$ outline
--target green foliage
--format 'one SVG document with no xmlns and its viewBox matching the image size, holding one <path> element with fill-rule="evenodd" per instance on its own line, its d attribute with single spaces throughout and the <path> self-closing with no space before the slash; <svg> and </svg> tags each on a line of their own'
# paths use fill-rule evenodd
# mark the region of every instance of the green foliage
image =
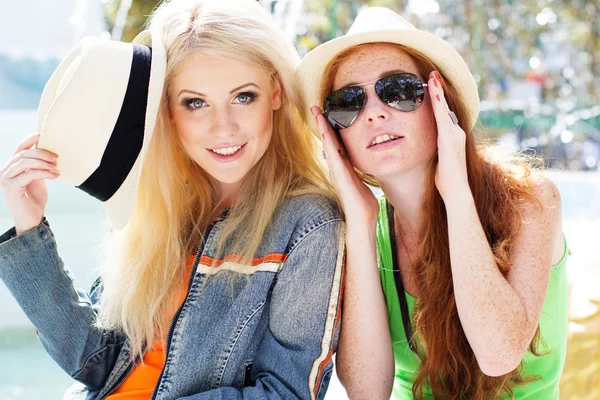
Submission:
<svg viewBox="0 0 600 400">
<path fill-rule="evenodd" d="M 129 43 L 139 32 L 143 30 L 147 19 L 151 14 L 155 7 L 162 2 L 159 0 L 133 0 L 129 11 L 121 40 Z M 110 0 L 105 6 L 106 21 L 110 32 L 113 29 L 120 3 L 120 0 Z"/>
</svg>

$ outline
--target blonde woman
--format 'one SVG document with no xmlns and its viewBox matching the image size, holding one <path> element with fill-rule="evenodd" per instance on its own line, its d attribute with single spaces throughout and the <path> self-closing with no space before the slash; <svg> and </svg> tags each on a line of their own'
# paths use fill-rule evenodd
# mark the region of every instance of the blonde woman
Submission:
<svg viewBox="0 0 600 400">
<path fill-rule="evenodd" d="M 0 238 L 0 275 L 38 330 L 41 341 L 58 364 L 82 386 L 71 392 L 72 398 L 101 399 L 322 399 L 328 386 L 337 339 L 342 276 L 343 224 L 327 180 L 314 156 L 316 145 L 299 113 L 305 105 L 294 78 L 298 55 L 268 15 L 255 1 L 175 0 L 161 5 L 151 18 L 150 30 L 158 34 L 166 49 L 165 82 L 153 136 L 149 144 L 132 213 L 127 226 L 111 234 L 101 275 L 89 295 L 74 290 L 43 212 L 48 194 L 42 180 L 57 177 L 55 154 L 34 147 L 40 136 L 33 135 L 24 141 L 0 173 L 3 190 L 16 225 Z"/>
<path fill-rule="evenodd" d="M 487 155 L 484 148 L 479 148 L 472 131 L 478 116 L 479 100 L 475 80 L 459 53 L 443 39 L 418 29 L 389 9 L 374 7 L 360 12 L 347 35 L 318 46 L 301 61 L 300 69 L 316 124 L 321 132 L 332 179 L 346 215 L 348 260 L 342 328 L 337 363 L 337 372 L 351 399 L 402 399 L 526 399 L 557 399 L 559 382 L 565 359 L 567 324 L 566 242 L 561 229 L 561 203 L 556 185 L 525 168 L 523 173 Z M 384 194 L 377 199 L 364 183 L 379 186 Z"/>
</svg>

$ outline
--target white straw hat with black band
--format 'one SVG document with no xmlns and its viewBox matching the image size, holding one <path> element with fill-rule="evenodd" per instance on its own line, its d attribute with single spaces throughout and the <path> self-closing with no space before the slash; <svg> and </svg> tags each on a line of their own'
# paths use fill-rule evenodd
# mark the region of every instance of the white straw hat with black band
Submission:
<svg viewBox="0 0 600 400">
<path fill-rule="evenodd" d="M 298 68 L 298 73 L 305 91 L 308 106 L 316 105 L 322 108 L 320 94 L 325 76 L 325 70 L 331 61 L 344 51 L 358 45 L 369 43 L 385 42 L 399 44 L 416 50 L 424 55 L 436 65 L 446 81 L 450 81 L 457 90 L 468 111 L 467 127 L 472 129 L 477 121 L 479 109 L 479 98 L 476 82 L 468 67 L 461 56 L 449 43 L 437 36 L 426 31 L 416 29 L 413 25 L 392 10 L 382 7 L 371 7 L 359 13 L 346 35 L 333 39 L 318 46 L 307 54 L 302 60 Z M 314 131 L 319 132 L 312 115 L 307 111 L 307 117 Z"/>
<path fill-rule="evenodd" d="M 61 178 L 103 202 L 113 228 L 122 229 L 127 223 L 132 211 L 144 159 L 153 133 L 164 84 L 166 65 L 166 52 L 164 46 L 155 33 L 144 31 L 130 43 L 88 37 L 81 40 L 59 65 L 45 86 L 39 105 L 37 130 L 40 134 L 38 147 L 58 154 L 58 167 L 61 172 Z"/>
</svg>

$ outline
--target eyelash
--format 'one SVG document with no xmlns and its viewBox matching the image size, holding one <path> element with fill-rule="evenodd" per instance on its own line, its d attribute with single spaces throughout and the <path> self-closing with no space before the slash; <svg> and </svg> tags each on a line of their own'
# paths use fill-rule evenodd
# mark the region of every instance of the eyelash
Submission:
<svg viewBox="0 0 600 400">
<path fill-rule="evenodd" d="M 203 99 L 199 98 L 192 98 L 183 100 L 183 104 L 189 111 L 195 111 L 203 108 L 206 103 Z M 248 97 L 248 101 L 241 103 L 243 102 L 234 103 L 236 104 L 247 105 L 252 103 L 258 96 L 258 94 L 254 92 L 242 92 L 235 97 L 237 100 L 240 96 L 244 96 Z M 191 105 L 197 102 L 201 102 L 201 104 L 198 108 Z"/>
<path fill-rule="evenodd" d="M 258 96 L 258 94 L 254 92 L 248 91 L 250 92 L 243 92 L 236 96 L 236 100 L 237 99 L 241 96 L 247 96 L 248 98 L 247 102 L 243 103 L 239 103 L 237 104 L 247 105 L 253 102 Z"/>
<path fill-rule="evenodd" d="M 197 110 L 203 107 L 206 103 L 202 99 L 198 98 L 191 98 L 189 99 L 185 99 L 183 102 L 183 104 L 188 110 L 193 111 Z M 198 107 L 193 107 L 192 104 L 199 101 L 203 104 L 202 105 Z"/>
</svg>

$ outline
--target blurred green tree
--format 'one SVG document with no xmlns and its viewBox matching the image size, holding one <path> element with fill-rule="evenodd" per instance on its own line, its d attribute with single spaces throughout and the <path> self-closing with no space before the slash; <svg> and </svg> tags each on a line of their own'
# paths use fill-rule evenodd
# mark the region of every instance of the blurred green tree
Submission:
<svg viewBox="0 0 600 400">
<path fill-rule="evenodd" d="M 565 145 L 576 145 L 577 149 L 570 152 L 577 154 L 585 141 L 592 140 L 600 147 L 600 106 L 595 106 L 600 100 L 600 3 L 596 0 L 574 0 L 568 1 L 546 0 L 264 0 L 257 0 L 273 13 L 296 12 L 297 8 L 288 6 L 291 1 L 303 1 L 302 15 L 297 18 L 298 26 L 287 30 L 293 35 L 299 52 L 303 55 L 321 43 L 346 33 L 359 11 L 366 6 L 384 6 L 396 11 L 416 27 L 433 33 L 445 39 L 459 51 L 475 76 L 483 103 L 480 117 L 488 126 L 490 136 L 498 136 L 509 131 L 516 132 L 521 147 L 530 146 L 532 137 L 540 137 L 537 143 L 549 150 L 565 130 L 574 129 L 573 143 L 558 143 L 559 147 Z M 142 28 L 147 18 L 158 4 L 160 0 L 100 0 L 105 2 L 106 20 L 114 38 L 130 42 Z M 532 91 L 542 105 L 529 101 Z M 119 18 L 119 9 L 126 10 L 127 19 Z"/>
</svg>

